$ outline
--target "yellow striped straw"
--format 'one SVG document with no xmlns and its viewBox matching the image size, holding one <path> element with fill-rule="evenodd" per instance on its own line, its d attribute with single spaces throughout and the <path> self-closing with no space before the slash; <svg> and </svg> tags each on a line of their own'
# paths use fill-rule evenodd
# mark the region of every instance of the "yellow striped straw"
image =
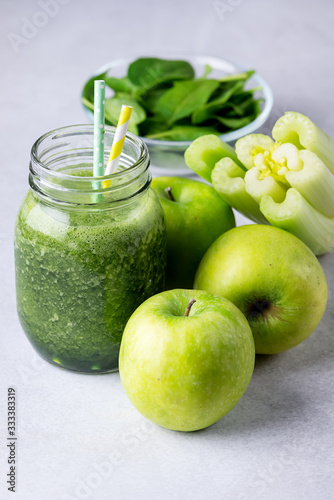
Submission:
<svg viewBox="0 0 334 500">
<path fill-rule="evenodd" d="M 106 169 L 105 170 L 105 175 L 112 174 L 116 172 L 119 162 L 129 122 L 132 112 L 132 106 L 122 105 L 122 107 L 119 118 L 111 150 Z"/>
</svg>

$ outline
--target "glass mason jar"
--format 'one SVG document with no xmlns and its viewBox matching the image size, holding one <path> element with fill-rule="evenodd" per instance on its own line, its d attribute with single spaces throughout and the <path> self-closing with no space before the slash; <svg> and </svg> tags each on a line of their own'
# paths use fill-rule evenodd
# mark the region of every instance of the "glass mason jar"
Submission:
<svg viewBox="0 0 334 500">
<path fill-rule="evenodd" d="M 126 137 L 117 174 L 97 178 L 92 176 L 93 150 L 93 125 L 78 125 L 58 129 L 44 135 L 32 146 L 29 179 L 30 189 L 18 213 L 15 231 L 15 250 L 17 305 L 19 317 L 24 331 L 38 353 L 49 362 L 65 368 L 82 372 L 105 372 L 117 370 L 120 342 L 126 322 L 137 307 L 149 297 L 163 290 L 166 260 L 166 241 L 164 216 L 159 200 L 150 187 L 149 158 L 147 147 L 140 139 L 129 133 Z M 106 152 L 110 151 L 115 129 L 106 126 L 105 140 Z"/>
</svg>

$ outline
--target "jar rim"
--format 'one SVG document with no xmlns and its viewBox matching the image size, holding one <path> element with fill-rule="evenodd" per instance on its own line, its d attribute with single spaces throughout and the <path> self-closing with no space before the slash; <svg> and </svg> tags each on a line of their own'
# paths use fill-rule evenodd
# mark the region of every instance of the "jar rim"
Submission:
<svg viewBox="0 0 334 500">
<path fill-rule="evenodd" d="M 50 169 L 39 159 L 38 148 L 42 143 L 45 140 L 49 138 L 55 139 L 61 137 L 69 137 L 75 135 L 80 135 L 89 134 L 94 135 L 94 124 L 76 124 L 54 129 L 40 136 L 34 143 L 31 149 L 31 159 L 43 171 L 52 172 L 52 175 L 64 179 L 71 179 L 75 178 L 77 182 L 84 181 L 93 181 L 97 179 L 101 181 L 118 178 L 120 178 L 128 173 L 132 173 L 139 169 L 145 165 L 146 159 L 149 155 L 147 145 L 142 141 L 143 140 L 127 130 L 126 134 L 126 140 L 128 140 L 138 147 L 140 152 L 139 157 L 131 166 L 118 172 L 97 177 L 91 176 L 80 177 L 55 170 Z M 113 126 L 105 125 L 105 133 L 115 133 L 117 127 Z M 65 133 L 71 129 L 72 133 Z"/>
<path fill-rule="evenodd" d="M 29 181 L 30 187 L 42 198 L 49 201 L 75 206 L 102 206 L 102 204 L 116 205 L 121 202 L 126 203 L 149 187 L 151 180 L 149 169 L 150 160 L 147 146 L 141 139 L 130 132 L 126 134 L 118 172 L 100 176 L 92 176 L 90 169 L 87 175 L 76 175 L 72 169 L 83 165 L 91 169 L 93 164 L 94 148 L 94 124 L 79 124 L 58 128 L 46 133 L 36 140 L 31 149 L 31 155 Z M 109 147 L 115 135 L 116 127 L 105 126 L 105 137 Z M 71 169 L 70 174 L 68 170 L 63 170 L 63 165 Z M 104 162 L 109 158 L 105 154 Z"/>
</svg>

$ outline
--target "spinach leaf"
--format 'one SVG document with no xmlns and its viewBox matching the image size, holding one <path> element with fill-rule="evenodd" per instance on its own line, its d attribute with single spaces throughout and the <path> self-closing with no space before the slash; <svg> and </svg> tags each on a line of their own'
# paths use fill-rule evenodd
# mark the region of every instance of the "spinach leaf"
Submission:
<svg viewBox="0 0 334 500">
<path fill-rule="evenodd" d="M 237 104 L 242 102 L 246 99 L 250 97 L 254 97 L 253 94 L 257 91 L 261 90 L 263 88 L 261 87 L 257 87 L 250 90 L 244 91 L 239 92 L 234 95 L 232 99 L 233 101 L 233 102 L 237 103 Z"/>
<path fill-rule="evenodd" d="M 251 103 L 249 107 L 251 107 L 253 111 L 254 118 L 260 114 L 261 110 L 260 103 L 263 102 L 263 99 L 260 98 L 255 100 Z"/>
<path fill-rule="evenodd" d="M 194 78 L 194 71 L 191 65 L 185 61 L 176 61 L 153 58 L 140 58 L 129 65 L 128 72 L 128 77 L 133 84 L 141 88 L 143 92 L 156 86 L 162 83 Z"/>
<path fill-rule="evenodd" d="M 247 125 L 252 121 L 253 121 L 254 117 L 252 116 L 247 116 L 239 118 L 229 118 L 218 116 L 214 117 L 223 125 L 227 128 L 233 130 L 235 130 Z"/>
<path fill-rule="evenodd" d="M 199 107 L 206 103 L 213 92 L 218 87 L 219 83 L 214 80 L 193 80 L 176 82 L 173 87 L 165 92 L 163 96 L 159 100 L 157 106 L 157 110 L 160 115 L 167 120 L 168 124 L 171 125 L 176 121 L 188 116 Z"/>
<path fill-rule="evenodd" d="M 158 111 L 158 104 L 159 100 L 165 92 L 165 90 L 163 89 L 153 89 L 146 92 L 144 96 L 142 96 L 141 102 L 143 107 L 152 114 L 156 114 Z"/>
<path fill-rule="evenodd" d="M 256 118 L 261 111 L 260 106 L 261 99 L 255 99 L 254 94 L 260 87 L 245 91 L 245 84 L 255 71 L 247 71 L 237 74 L 227 75 L 219 79 L 207 78 L 213 69 L 207 64 L 200 78 L 194 79 L 194 70 L 187 61 L 173 61 L 154 58 L 140 58 L 129 65 L 127 76 L 120 78 L 109 76 L 106 72 L 95 76 L 85 83 L 82 94 L 82 104 L 90 110 L 94 112 L 94 80 L 104 79 L 107 86 L 114 90 L 115 95 L 106 101 L 105 119 L 107 124 L 117 125 L 120 111 L 123 104 L 131 105 L 133 110 L 129 125 L 129 130 L 145 137 L 170 140 L 192 140 L 200 135 L 211 133 L 217 134 L 242 127 Z"/>
<path fill-rule="evenodd" d="M 113 124 L 117 125 L 118 120 L 122 106 L 123 104 L 131 106 L 133 108 L 131 117 L 129 122 L 136 125 L 144 121 L 146 117 L 146 113 L 144 109 L 138 102 L 127 94 L 119 93 L 110 99 L 106 99 L 105 106 L 105 115 L 108 120 Z"/>
<path fill-rule="evenodd" d="M 247 113 L 247 109 L 252 102 L 254 102 L 252 97 L 250 97 L 250 98 L 239 104 L 235 104 L 232 100 L 232 99 L 228 102 L 226 104 L 221 110 L 222 111 L 228 110 L 226 114 L 229 116 L 242 116 Z"/>
<path fill-rule="evenodd" d="M 234 93 L 243 88 L 243 82 L 238 81 L 238 82 L 234 84 L 231 88 L 227 90 L 223 90 L 220 96 L 201 107 L 198 107 L 192 114 L 192 123 L 197 124 L 201 123 L 207 120 L 213 116 L 216 112 L 220 110 L 225 103 L 229 100 Z"/>
<path fill-rule="evenodd" d="M 210 65 L 206 64 L 204 70 L 203 74 L 200 78 L 200 79 L 204 79 L 211 73 L 213 69 Z"/>
<path fill-rule="evenodd" d="M 245 72 L 234 74 L 230 74 L 223 77 L 218 80 L 221 82 L 230 82 L 238 80 L 238 81 L 242 80 L 245 84 L 245 81 L 249 79 L 255 72 L 256 71 L 250 70 Z"/>
<path fill-rule="evenodd" d="M 254 119 L 261 111 L 260 106 L 260 102 L 262 102 L 262 99 L 258 99 L 254 100 L 254 98 L 250 97 L 244 101 L 239 104 L 236 104 L 231 101 L 227 103 L 230 109 L 226 114 L 226 116 L 232 116 L 237 117 L 250 115 L 254 115 Z M 221 112 L 218 115 L 223 116 Z M 223 111 L 225 110 L 220 110 Z"/>
<path fill-rule="evenodd" d="M 211 134 L 219 135 L 219 132 L 215 128 L 211 127 L 199 127 L 188 125 L 180 125 L 170 128 L 172 129 L 145 136 L 148 138 L 164 140 L 179 141 L 195 140 L 198 137 L 202 135 Z"/>
<path fill-rule="evenodd" d="M 162 132 L 167 131 L 168 127 L 165 121 L 164 122 L 160 121 L 157 117 L 152 117 L 148 118 L 140 124 L 140 132 L 141 136 L 147 136 L 156 134 Z"/>
<path fill-rule="evenodd" d="M 105 115 L 106 123 L 112 125 L 116 126 L 118 121 L 119 115 L 123 104 L 129 105 L 133 108 L 131 117 L 129 121 L 128 130 L 134 134 L 139 135 L 139 130 L 137 125 L 146 119 L 146 112 L 137 101 L 127 94 L 120 93 L 109 99 L 106 99 L 105 106 Z"/>
<path fill-rule="evenodd" d="M 107 72 L 105 72 L 93 77 L 89 80 L 86 83 L 83 89 L 82 94 L 82 101 L 85 106 L 89 108 L 88 103 L 91 103 L 93 106 L 94 100 L 94 81 L 97 80 L 101 80 L 105 79 L 106 73 Z"/>
<path fill-rule="evenodd" d="M 93 113 L 94 111 L 94 104 L 90 101 L 84 97 L 82 97 L 82 102 L 86 108 L 90 109 Z"/>
<path fill-rule="evenodd" d="M 138 90 L 138 87 L 133 84 L 129 79 L 127 76 L 120 78 L 111 77 L 106 75 L 104 79 L 105 79 L 106 84 L 117 93 L 120 92 L 128 93 L 134 95 L 135 95 Z"/>
</svg>

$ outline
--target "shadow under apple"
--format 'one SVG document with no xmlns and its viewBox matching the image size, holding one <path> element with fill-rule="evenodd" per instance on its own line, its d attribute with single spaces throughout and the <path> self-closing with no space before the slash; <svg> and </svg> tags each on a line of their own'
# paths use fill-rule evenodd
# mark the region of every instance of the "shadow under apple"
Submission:
<svg viewBox="0 0 334 500">
<path fill-rule="evenodd" d="M 269 435 L 291 430 L 294 425 L 298 426 L 298 421 L 302 421 L 306 425 L 313 415 L 323 412 L 322 400 L 328 398 L 321 389 L 323 385 L 323 376 L 331 378 L 332 366 L 334 355 L 334 337 L 333 333 L 334 315 L 332 308 L 328 308 L 321 323 L 315 332 L 306 341 L 289 351 L 274 355 L 257 355 L 253 377 L 251 382 L 246 392 L 232 411 L 214 425 L 195 433 L 198 437 L 210 434 L 229 437 L 244 435 L 246 439 L 251 433 L 264 431 Z M 327 390 L 330 391 L 330 383 Z"/>
</svg>

